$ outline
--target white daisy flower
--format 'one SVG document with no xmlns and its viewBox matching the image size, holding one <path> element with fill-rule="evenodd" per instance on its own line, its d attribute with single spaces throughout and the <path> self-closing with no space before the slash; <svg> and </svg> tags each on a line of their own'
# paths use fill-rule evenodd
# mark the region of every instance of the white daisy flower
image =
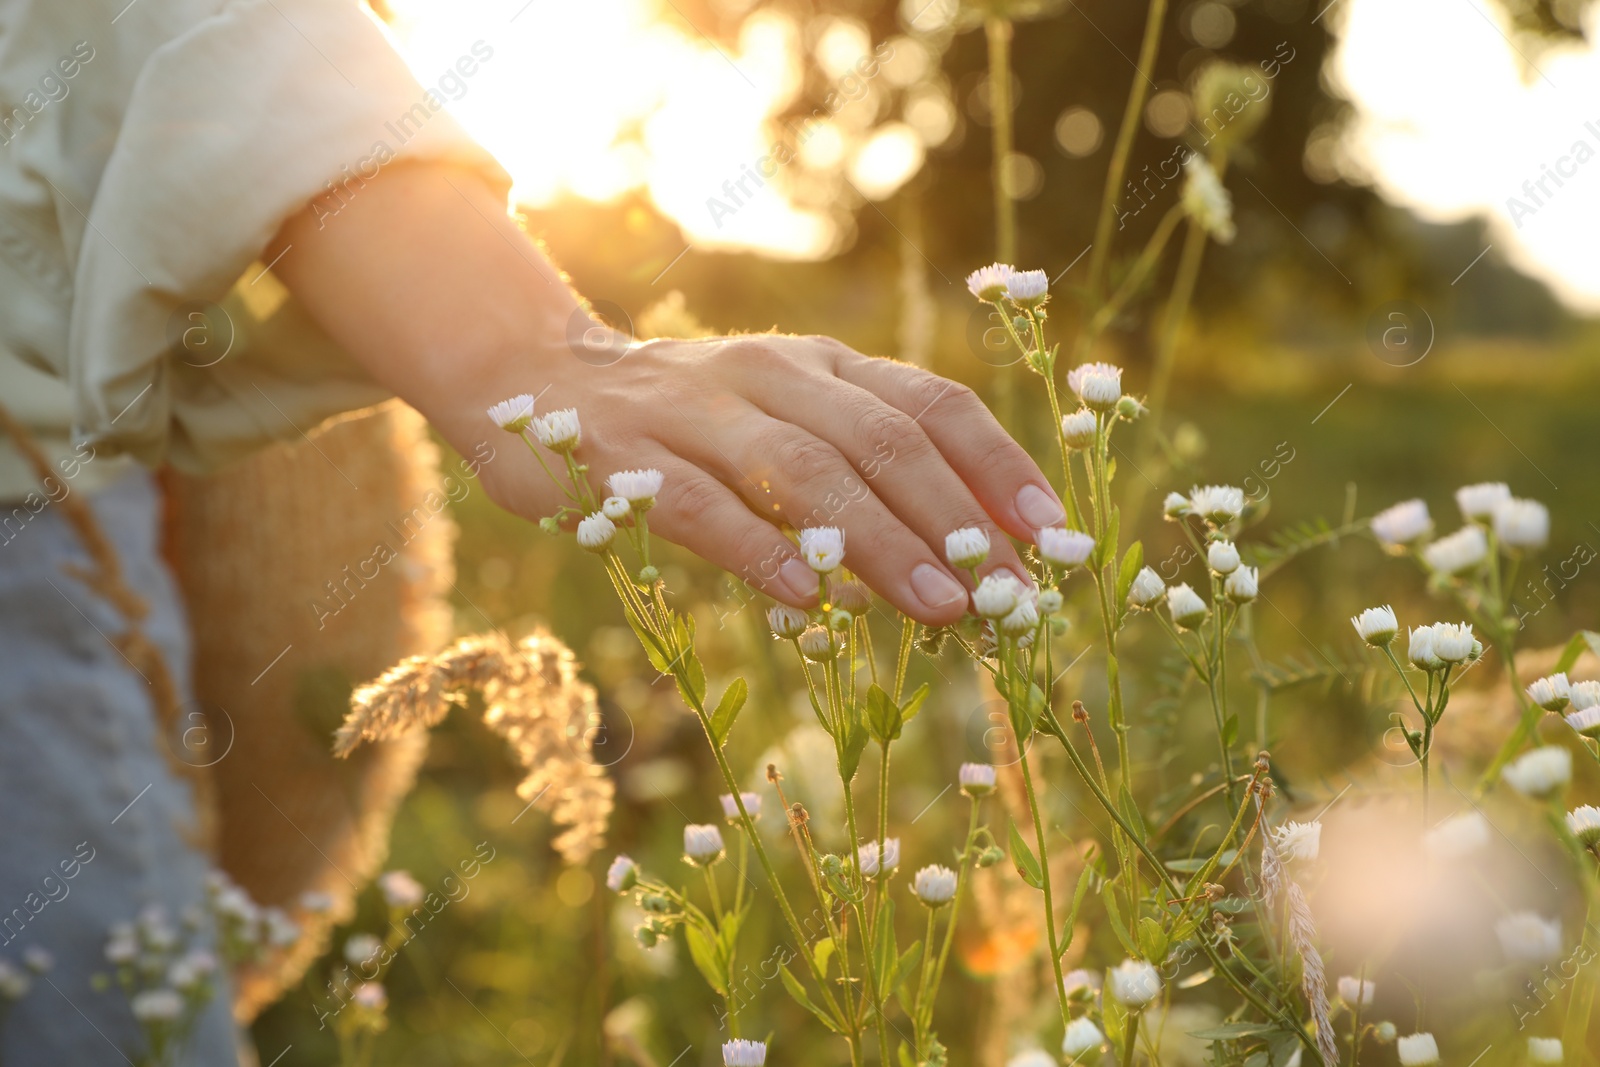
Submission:
<svg viewBox="0 0 1600 1067">
<path fill-rule="evenodd" d="M 1353 976 L 1342 976 L 1337 981 L 1338 996 L 1345 1004 L 1353 1008 L 1358 1005 L 1364 1007 L 1370 1006 L 1374 1003 L 1376 988 L 1375 983 L 1369 980 L 1363 980 Z"/>
<path fill-rule="evenodd" d="M 1121 386 L 1122 367 L 1102 362 L 1089 362 L 1074 368 L 1067 373 L 1067 385 L 1090 409 L 1105 411 L 1114 408 L 1122 393 Z"/>
<path fill-rule="evenodd" d="M 991 548 L 989 535 L 983 530 L 974 526 L 953 531 L 946 535 L 945 546 L 946 559 L 951 566 L 961 569 L 969 569 L 977 567 L 987 559 Z"/>
<path fill-rule="evenodd" d="M 836 527 L 809 527 L 800 530 L 800 544 L 801 554 L 812 569 L 819 574 L 830 574 L 841 565 L 844 554 L 844 531 Z"/>
<path fill-rule="evenodd" d="M 1141 1008 L 1151 1003 L 1161 994 L 1161 980 L 1156 967 L 1147 961 L 1126 959 L 1109 973 L 1112 996 L 1120 1003 L 1128 1008 Z"/>
<path fill-rule="evenodd" d="M 1372 532 L 1379 541 L 1390 549 L 1398 549 L 1427 537 L 1433 531 L 1433 525 L 1426 503 L 1420 499 L 1412 499 L 1395 504 L 1374 516 L 1371 521 Z"/>
<path fill-rule="evenodd" d="M 1095 538 L 1081 531 L 1055 527 L 1039 529 L 1036 533 L 1036 544 L 1040 557 L 1050 564 L 1068 568 L 1080 566 L 1086 563 L 1095 546 Z"/>
<path fill-rule="evenodd" d="M 913 879 L 912 892 L 925 904 L 931 907 L 937 907 L 949 903 L 954 897 L 957 886 L 957 875 L 955 871 L 940 865 L 929 865 L 916 872 Z"/>
<path fill-rule="evenodd" d="M 1507 958 L 1513 963 L 1542 964 L 1559 958 L 1563 950 L 1561 923 L 1558 919 L 1547 919 L 1531 911 L 1521 911 L 1506 916 L 1495 922 L 1495 933 Z"/>
<path fill-rule="evenodd" d="M 1047 273 L 1041 269 L 1040 270 L 1014 271 L 1008 276 L 1006 284 L 1006 294 L 1013 302 L 1025 307 L 1031 307 L 1041 303 L 1048 294 L 1049 280 Z"/>
<path fill-rule="evenodd" d="M 1554 1067 L 1563 1063 L 1564 1056 L 1561 1038 L 1543 1038 L 1530 1036 L 1528 1040 L 1528 1052 L 1530 1063 L 1538 1067 Z"/>
<path fill-rule="evenodd" d="M 1166 589 L 1167 607 L 1174 623 L 1181 628 L 1187 630 L 1194 630 L 1203 623 L 1209 614 L 1209 609 L 1204 600 L 1185 582 Z"/>
<path fill-rule="evenodd" d="M 826 662 L 832 660 L 838 654 L 838 647 L 830 631 L 820 626 L 810 626 L 802 632 L 797 640 L 800 651 L 804 657 L 814 662 Z"/>
<path fill-rule="evenodd" d="M 1352 617 L 1351 622 L 1362 640 L 1373 647 L 1385 647 L 1393 641 L 1398 632 L 1398 622 L 1391 606 L 1374 607 L 1363 610 L 1358 616 Z"/>
<path fill-rule="evenodd" d="M 1568 829 L 1585 848 L 1593 849 L 1600 845 L 1600 808 L 1592 805 L 1582 805 L 1567 813 L 1566 820 Z"/>
<path fill-rule="evenodd" d="M 786 640 L 798 638 L 808 625 L 808 616 L 804 611 L 785 605 L 777 605 L 767 610 L 767 616 L 770 627 L 776 637 Z"/>
<path fill-rule="evenodd" d="M 1536 680 L 1529 685 L 1526 690 L 1527 695 L 1532 702 L 1547 711 L 1559 712 L 1569 704 L 1571 693 L 1570 683 L 1565 673 L 1557 673 Z"/>
<path fill-rule="evenodd" d="M 353 991 L 352 998 L 356 1005 L 368 1012 L 381 1012 L 385 1010 L 388 1004 L 387 992 L 380 982 L 363 982 Z"/>
<path fill-rule="evenodd" d="M 1541 503 L 1531 500 L 1511 499 L 1502 502 L 1495 507 L 1492 518 L 1493 529 L 1500 543 L 1513 548 L 1534 549 L 1543 547 L 1548 541 L 1550 523 L 1548 509 Z"/>
<path fill-rule="evenodd" d="M 1571 706 L 1575 710 L 1583 710 L 1595 707 L 1600 707 L 1600 681 L 1587 680 L 1571 683 L 1568 694 Z"/>
<path fill-rule="evenodd" d="M 1015 273 L 1015 268 L 1005 264 L 995 263 L 976 270 L 967 276 L 966 283 L 969 290 L 974 296 L 983 301 L 992 303 L 997 301 L 1006 294 L 1011 276 Z"/>
<path fill-rule="evenodd" d="M 1211 570 L 1220 575 L 1230 574 L 1240 566 L 1240 556 L 1236 546 L 1229 540 L 1217 540 L 1210 543 L 1207 550 L 1207 561 Z"/>
<path fill-rule="evenodd" d="M 1097 431 L 1097 418 L 1095 412 L 1087 408 L 1081 408 L 1076 411 L 1063 416 L 1061 421 L 1063 437 L 1067 446 L 1074 449 L 1087 449 L 1095 442 Z"/>
<path fill-rule="evenodd" d="M 1562 746 L 1544 746 L 1529 751 L 1502 768 L 1502 776 L 1508 785 L 1526 796 L 1543 797 L 1565 788 L 1572 779 L 1572 753 Z"/>
<path fill-rule="evenodd" d="M 604 552 L 614 540 L 616 529 L 615 523 L 602 512 L 594 512 L 578 522 L 576 537 L 578 544 L 587 550 L 595 552 Z"/>
<path fill-rule="evenodd" d="M 1456 490 L 1455 497 L 1464 520 L 1470 521 L 1489 519 L 1497 506 L 1512 499 L 1509 487 L 1504 483 L 1491 483 L 1487 482 L 1463 486 Z"/>
<path fill-rule="evenodd" d="M 1174 491 L 1168 493 L 1163 502 L 1163 512 L 1165 517 L 1169 519 L 1178 519 L 1193 513 L 1193 507 L 1189 497 L 1181 493 Z"/>
<path fill-rule="evenodd" d="M 557 452 L 564 453 L 573 451 L 581 442 L 581 426 L 576 408 L 555 410 L 533 420 L 532 427 L 535 437 L 543 446 Z"/>
<path fill-rule="evenodd" d="M 1452 624 L 1442 622 L 1433 624 L 1433 652 L 1438 658 L 1446 663 L 1461 663 L 1473 657 L 1475 641 L 1471 624 L 1465 623 Z"/>
<path fill-rule="evenodd" d="M 1477 852 L 1488 846 L 1492 838 L 1492 828 L 1482 813 L 1472 810 L 1449 817 L 1425 833 L 1422 840 L 1425 851 L 1434 859 L 1440 861 L 1459 860 Z"/>
<path fill-rule="evenodd" d="M 613 892 L 624 892 L 633 888 L 637 883 L 639 875 L 638 864 L 625 854 L 618 854 L 607 870 L 606 881 L 607 888 Z"/>
<path fill-rule="evenodd" d="M 1251 602 L 1258 596 L 1258 568 L 1251 566 L 1241 566 L 1228 575 L 1224 583 L 1224 592 L 1234 602 L 1240 604 Z"/>
<path fill-rule="evenodd" d="M 742 1039 L 735 1039 L 724 1043 L 722 1047 L 724 1067 L 764 1067 L 767 1050 L 766 1043 Z"/>
<path fill-rule="evenodd" d="M 1402 1067 L 1432 1067 L 1441 1061 L 1437 1043 L 1433 1035 L 1427 1032 L 1420 1032 L 1398 1038 L 1397 1049 L 1399 1060 Z"/>
<path fill-rule="evenodd" d="M 133 1016 L 141 1022 L 169 1024 L 181 1019 L 185 1009 L 186 999 L 177 991 L 168 987 L 141 991 L 133 996 L 129 1002 Z"/>
<path fill-rule="evenodd" d="M 1070 1059 L 1076 1060 L 1087 1053 L 1100 1049 L 1105 1043 L 1105 1036 L 1098 1026 L 1088 1017 L 1079 1017 L 1071 1021 L 1066 1028 L 1062 1044 L 1062 1053 Z"/>
<path fill-rule="evenodd" d="M 1233 486 L 1217 485 L 1192 487 L 1188 500 L 1193 511 L 1218 526 L 1223 526 L 1239 518 L 1244 509 L 1245 497 L 1242 489 Z"/>
<path fill-rule="evenodd" d="M 487 409 L 488 416 L 495 424 L 505 431 L 519 434 L 527 428 L 534 418 L 535 397 L 530 394 L 523 394 L 498 402 Z"/>
<path fill-rule="evenodd" d="M 1442 669 L 1445 664 L 1435 650 L 1435 628 L 1431 626 L 1422 626 L 1409 630 L 1408 659 L 1413 665 L 1424 671 L 1434 671 Z"/>
<path fill-rule="evenodd" d="M 982 796 L 993 792 L 996 786 L 996 768 L 989 764 L 968 762 L 961 764 L 958 773 L 958 780 L 962 792 L 970 796 Z"/>
<path fill-rule="evenodd" d="M 751 819 L 759 818 L 762 807 L 762 798 L 760 794 L 753 792 L 741 791 L 739 798 L 743 803 L 745 810 Z M 741 818 L 738 806 L 732 793 L 721 795 L 719 799 L 726 819 L 731 823 L 738 823 Z"/>
<path fill-rule="evenodd" d="M 1139 571 L 1130 587 L 1128 595 L 1129 603 L 1136 607 L 1147 607 L 1164 596 L 1166 592 L 1165 584 L 1155 570 L 1147 566 Z"/>
<path fill-rule="evenodd" d="M 694 864 L 704 866 L 713 863 L 723 855 L 725 848 L 720 828 L 713 824 L 689 824 L 684 827 L 683 836 L 684 855 Z"/>
<path fill-rule="evenodd" d="M 858 860 L 863 877 L 874 878 L 889 874 L 897 868 L 900 860 L 900 842 L 898 838 L 886 838 L 882 842 L 870 841 L 862 844 L 858 849 Z"/>
<path fill-rule="evenodd" d="M 1565 721 L 1574 731 L 1589 737 L 1600 737 L 1600 707 L 1590 707 L 1565 715 Z"/>
<path fill-rule="evenodd" d="M 1487 538 L 1482 526 L 1468 525 L 1427 545 L 1422 551 L 1423 560 L 1431 570 L 1443 575 L 1456 575 L 1476 568 L 1487 559 L 1489 550 Z"/>
<path fill-rule="evenodd" d="M 975 614 L 983 618 L 996 619 L 1006 616 L 1015 608 L 1022 596 L 1023 587 L 1021 582 L 1009 571 L 994 571 L 980 580 L 972 596 Z"/>
<path fill-rule="evenodd" d="M 621 470 L 610 475 L 607 480 L 608 487 L 613 495 L 626 499 L 634 510 L 641 511 L 652 507 L 664 483 L 664 475 L 660 470 L 652 469 Z"/>
<path fill-rule="evenodd" d="M 389 907 L 410 908 L 422 903 L 426 891 L 409 872 L 402 870 L 391 870 L 381 875 L 378 879 L 379 889 Z"/>
</svg>

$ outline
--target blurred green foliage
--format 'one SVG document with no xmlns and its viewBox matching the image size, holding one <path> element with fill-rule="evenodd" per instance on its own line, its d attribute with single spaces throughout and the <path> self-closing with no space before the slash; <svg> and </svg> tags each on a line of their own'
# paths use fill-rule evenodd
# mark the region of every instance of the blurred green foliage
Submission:
<svg viewBox="0 0 1600 1067">
<path fill-rule="evenodd" d="M 1498 479 L 1552 507 L 1551 562 L 1582 541 L 1600 548 L 1600 479 L 1595 478 L 1600 333 L 1562 314 L 1543 290 L 1486 258 L 1457 285 L 1450 281 L 1483 245 L 1475 227 L 1429 227 L 1353 188 L 1309 180 L 1301 163 L 1308 133 L 1340 112 L 1318 78 L 1327 36 L 1308 0 L 1250 0 L 1230 5 L 1238 24 L 1226 57 L 1255 63 L 1286 41 L 1296 54 L 1275 84 L 1271 116 L 1236 166 L 1237 243 L 1208 251 L 1195 320 L 1180 347 L 1168 450 L 1149 471 L 1124 470 L 1123 481 L 1149 477 L 1141 528 L 1147 561 L 1168 559 L 1180 538 L 1150 513 L 1164 491 L 1202 480 L 1264 486 L 1267 511 L 1247 541 L 1319 516 L 1332 524 L 1423 492 L 1443 530 L 1454 526 L 1453 486 Z M 567 871 L 548 848 L 550 826 L 513 794 L 519 775 L 496 740 L 461 713 L 436 730 L 427 768 L 396 822 L 391 861 L 430 886 L 487 840 L 497 851 L 465 899 L 450 906 L 407 948 L 389 975 L 392 1025 L 379 1046 L 384 1065 L 607 1064 L 624 1050 L 645 1067 L 714 1065 L 717 1004 L 677 945 L 639 951 L 602 884 L 610 851 Z M 998 370 L 973 355 L 965 332 L 974 306 L 958 280 L 991 255 L 987 144 L 973 102 L 984 60 L 981 34 L 963 34 L 945 56 L 962 128 L 896 200 L 860 211 L 854 242 L 829 262 L 796 264 L 690 252 L 659 285 L 652 281 L 683 249 L 683 238 L 642 200 L 606 206 L 570 204 L 529 219 L 583 294 L 615 302 L 635 318 L 671 288 L 712 329 L 831 333 L 870 353 L 895 353 L 904 232 L 918 233 L 936 309 L 931 369 L 992 393 L 1001 375 L 1016 375 L 1016 430 L 1044 455 L 1045 404 L 1021 369 Z M 663 876 L 678 871 L 682 824 L 717 819 L 715 776 L 698 727 L 645 664 L 598 567 L 572 544 L 503 513 L 476 491 L 457 506 L 460 631 L 545 623 L 573 646 L 601 693 L 605 727 L 597 749 L 620 785 L 610 842 Z M 1272 659 L 1331 668 L 1269 704 L 1263 740 L 1308 790 L 1368 750 L 1388 723 L 1340 668 L 1362 660 L 1345 618 L 1371 603 L 1393 602 L 1403 620 L 1437 616 L 1415 572 L 1386 559 L 1366 537 L 1351 537 L 1291 562 L 1254 610 Z M 1055 121 L 1067 106 L 1088 106 L 1111 125 L 1122 104 L 1143 18 L 1143 4 L 1077 4 L 1017 35 L 1018 148 L 1043 164 L 1041 191 L 1020 205 L 1023 265 L 1063 270 L 1089 240 L 1108 149 L 1070 159 L 1054 144 Z M 696 604 L 713 691 L 741 664 L 754 690 L 729 752 L 754 783 L 764 753 L 811 713 L 788 700 L 756 600 L 708 567 L 674 550 L 663 570 L 679 604 Z M 912 679 L 935 684 L 934 704 L 901 743 L 919 773 L 893 796 L 892 822 L 918 821 L 918 840 L 954 839 L 965 809 L 930 786 L 983 752 L 986 712 L 966 664 L 917 656 Z M 1173 695 L 1156 673 L 1126 678 L 1136 755 L 1175 786 L 1206 767 L 1208 719 L 1195 695 Z M 255 1025 L 263 1064 L 291 1045 L 285 1065 L 334 1062 L 309 989 L 288 994 Z M 1368 349 L 1368 320 L 1382 303 L 1412 299 L 1432 317 L 1434 345 L 1415 367 L 1389 367 Z M 776 988 L 757 996 L 749 1029 L 805 1036 L 812 1048 L 785 1047 L 782 1063 L 836 1063 L 839 1050 Z M 1596 627 L 1600 575 L 1584 572 L 1531 619 L 1528 646 L 1557 644 L 1577 626 Z M 1182 86 L 1212 53 L 1187 38 L 1181 4 L 1164 43 L 1159 86 Z M 1148 373 L 1147 305 L 1138 305 L 1109 343 L 1139 392 Z M 978 1019 L 961 1009 L 962 981 L 950 981 L 942 1013 L 959 1063 Z M 859 15 L 879 34 L 896 32 L 894 5 L 838 0 L 811 9 Z M 817 813 L 827 805 L 791 758 L 787 787 Z M 765 947 L 777 936 L 769 909 L 757 909 L 743 943 Z M 1144 133 L 1132 170 L 1166 157 L 1173 142 Z M 771 796 L 763 822 L 775 852 L 792 861 Z M 1081 817 L 1055 789 L 1048 805 L 1068 829 Z M 1085 701 L 1102 701 L 1103 678 L 1079 679 Z M 717 13 L 689 4 L 683 11 L 707 27 Z M 382 915 L 371 890 L 358 926 Z M 907 869 L 945 857 L 909 855 Z M 1086 636 L 1099 624 L 1074 617 Z"/>
</svg>

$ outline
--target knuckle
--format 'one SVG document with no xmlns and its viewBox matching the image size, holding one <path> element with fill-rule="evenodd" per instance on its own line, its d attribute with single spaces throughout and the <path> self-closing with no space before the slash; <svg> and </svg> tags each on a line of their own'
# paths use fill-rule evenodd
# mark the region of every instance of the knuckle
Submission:
<svg viewBox="0 0 1600 1067">
<path fill-rule="evenodd" d="M 982 406 L 975 392 L 968 386 L 924 371 L 916 373 L 907 384 L 908 395 L 920 415 L 933 412 L 937 407 L 952 411 L 967 412 L 974 403 Z"/>
<path fill-rule="evenodd" d="M 804 432 L 784 433 L 770 450 L 770 460 L 775 470 L 787 478 L 801 483 L 810 482 L 825 477 L 837 464 L 840 455 L 829 444 Z"/>
<path fill-rule="evenodd" d="M 916 459 L 931 447 L 931 443 L 913 417 L 886 405 L 873 405 L 859 417 L 858 424 L 864 439 L 862 443 L 868 449 L 881 450 L 886 447 L 890 453 L 898 457 Z"/>
<path fill-rule="evenodd" d="M 789 355 L 782 350 L 775 337 L 763 335 L 737 337 L 721 347 L 719 354 L 722 359 L 738 367 L 759 369 L 774 368 L 791 362 Z"/>
<path fill-rule="evenodd" d="M 722 504 L 720 486 L 706 478 L 694 478 L 680 482 L 668 499 L 663 502 L 673 520 L 693 525 Z"/>
</svg>

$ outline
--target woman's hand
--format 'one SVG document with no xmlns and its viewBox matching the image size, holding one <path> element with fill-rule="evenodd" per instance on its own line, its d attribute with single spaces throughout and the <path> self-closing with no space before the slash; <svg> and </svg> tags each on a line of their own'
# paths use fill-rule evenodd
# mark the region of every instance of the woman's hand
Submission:
<svg viewBox="0 0 1600 1067">
<path fill-rule="evenodd" d="M 521 393 L 536 394 L 539 411 L 576 407 L 584 426 L 580 454 L 599 493 L 604 478 L 615 470 L 655 467 L 667 477 L 650 520 L 651 530 L 721 566 L 774 598 L 800 607 L 816 603 L 817 580 L 779 526 L 840 526 L 846 533 L 846 565 L 901 611 L 927 624 L 950 624 L 965 612 L 967 584 L 943 560 L 944 536 L 959 526 L 988 529 L 994 547 L 986 567 L 1026 572 L 1002 532 L 1031 542 L 1036 528 L 1060 523 L 1064 511 L 1044 476 L 968 388 L 913 367 L 864 356 L 829 338 L 762 335 L 628 345 L 615 360 L 596 360 L 565 342 L 577 302 L 487 188 L 471 176 L 430 166 L 408 166 L 380 175 L 324 226 L 309 211 L 288 223 L 267 254 L 284 253 L 275 269 L 321 324 L 379 380 L 420 410 L 463 455 L 488 440 L 498 456 L 479 471 L 484 486 L 499 504 L 532 520 L 555 511 L 563 495 L 485 414 L 488 405 Z"/>
</svg>

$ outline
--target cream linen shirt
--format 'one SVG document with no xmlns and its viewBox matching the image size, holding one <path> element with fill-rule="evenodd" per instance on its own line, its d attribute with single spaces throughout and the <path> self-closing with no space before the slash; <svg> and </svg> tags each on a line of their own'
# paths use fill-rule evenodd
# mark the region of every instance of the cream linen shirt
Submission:
<svg viewBox="0 0 1600 1067">
<path fill-rule="evenodd" d="M 57 484 L 42 486 L 9 441 L 0 439 L 0 522 L 14 513 L 16 501 L 107 484 L 133 461 L 204 472 L 277 438 L 297 438 L 336 414 L 376 403 L 386 395 L 310 321 L 258 257 L 282 222 L 320 196 L 346 200 L 393 160 L 441 160 L 475 167 L 505 190 L 510 182 L 496 162 L 453 121 L 438 94 L 422 87 L 397 55 L 378 20 L 357 0 L 0 0 L 0 399 L 55 463 Z"/>
</svg>

